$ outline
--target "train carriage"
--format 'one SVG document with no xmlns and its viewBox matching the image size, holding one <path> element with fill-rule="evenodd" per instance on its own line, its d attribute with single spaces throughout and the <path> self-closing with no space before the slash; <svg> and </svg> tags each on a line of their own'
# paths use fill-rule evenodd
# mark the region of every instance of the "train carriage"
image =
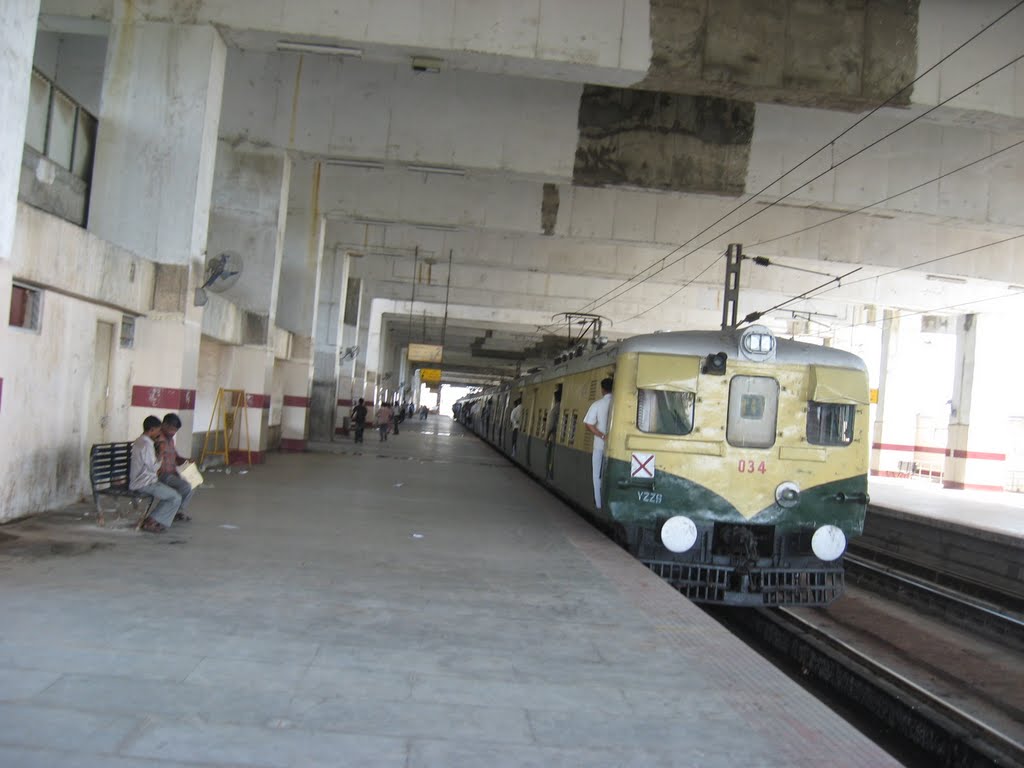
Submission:
<svg viewBox="0 0 1024 768">
<path fill-rule="evenodd" d="M 514 461 L 564 497 L 590 512 L 625 548 L 695 601 L 741 605 L 825 605 L 843 593 L 842 555 L 848 540 L 862 532 L 867 503 L 868 377 L 861 359 L 843 351 L 776 338 L 767 328 L 756 326 L 744 330 L 663 333 L 634 337 L 613 346 L 580 348 L 551 368 L 465 399 L 460 410 L 477 413 L 471 428 L 511 457 L 511 431 L 506 422 L 513 402 L 522 397 L 524 416 Z M 598 383 L 608 375 L 615 380 L 601 487 L 602 508 L 594 510 L 591 468 L 592 435 L 582 425 L 588 406 L 599 396 Z"/>
</svg>

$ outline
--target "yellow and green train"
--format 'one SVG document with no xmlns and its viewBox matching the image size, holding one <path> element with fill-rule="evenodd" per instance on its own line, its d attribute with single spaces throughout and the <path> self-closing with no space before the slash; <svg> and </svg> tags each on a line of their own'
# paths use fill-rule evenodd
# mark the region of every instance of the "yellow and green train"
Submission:
<svg viewBox="0 0 1024 768">
<path fill-rule="evenodd" d="M 766 327 L 754 326 L 742 330 L 677 332 L 639 336 L 612 345 L 579 347 L 546 369 L 465 398 L 456 405 L 457 418 L 557 493 L 590 513 L 622 546 L 694 601 L 749 606 L 826 605 L 844 590 L 842 558 L 848 540 L 862 533 L 867 504 L 869 392 L 867 368 L 859 357 L 840 350 L 776 338 Z M 599 382 L 609 376 L 615 381 L 600 487 L 602 508 L 595 509 L 592 463 L 593 436 L 582 424 L 590 404 L 600 397 Z M 522 398 L 522 423 L 514 446 L 510 417 L 515 401 Z"/>
</svg>

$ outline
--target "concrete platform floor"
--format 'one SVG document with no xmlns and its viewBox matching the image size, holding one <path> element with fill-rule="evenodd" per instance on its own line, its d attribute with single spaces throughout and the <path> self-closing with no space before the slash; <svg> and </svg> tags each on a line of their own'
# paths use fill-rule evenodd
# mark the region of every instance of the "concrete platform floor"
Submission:
<svg viewBox="0 0 1024 768">
<path fill-rule="evenodd" d="M 19 768 L 183 766 L 487 766 L 737 766 L 887 766 L 895 762 L 496 454 L 444 417 L 433 417 L 381 445 L 371 432 L 360 454 L 348 442 L 306 455 L 275 455 L 245 474 L 210 473 L 194 504 L 194 521 L 158 535 L 134 533 L 126 519 L 98 529 L 83 505 L 0 528 L 0 766 Z"/>
</svg>

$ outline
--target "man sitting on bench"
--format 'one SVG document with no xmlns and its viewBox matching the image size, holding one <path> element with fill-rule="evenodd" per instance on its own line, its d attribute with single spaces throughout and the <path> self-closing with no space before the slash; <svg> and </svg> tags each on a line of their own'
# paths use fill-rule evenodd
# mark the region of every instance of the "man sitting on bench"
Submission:
<svg viewBox="0 0 1024 768">
<path fill-rule="evenodd" d="M 158 474 L 160 463 L 156 454 L 155 441 L 160 435 L 162 425 L 160 419 L 154 416 L 147 416 L 143 424 L 143 433 L 132 445 L 129 486 L 131 490 L 155 497 L 159 502 L 142 524 L 142 530 L 153 533 L 161 533 L 169 528 L 181 504 L 181 495 L 171 487 L 159 481 Z"/>
<path fill-rule="evenodd" d="M 169 413 L 164 416 L 160 434 L 156 440 L 156 448 L 160 463 L 158 474 L 160 481 L 174 490 L 181 496 L 181 503 L 174 518 L 175 521 L 190 521 L 191 517 L 186 510 L 193 494 L 193 490 L 190 484 L 179 475 L 178 467 L 189 462 L 177 453 L 174 438 L 182 423 L 177 414 Z"/>
</svg>

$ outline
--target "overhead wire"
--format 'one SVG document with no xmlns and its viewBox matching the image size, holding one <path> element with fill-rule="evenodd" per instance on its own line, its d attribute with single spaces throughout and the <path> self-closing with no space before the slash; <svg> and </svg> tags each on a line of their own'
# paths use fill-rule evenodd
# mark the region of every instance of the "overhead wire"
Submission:
<svg viewBox="0 0 1024 768">
<path fill-rule="evenodd" d="M 994 157 L 1024 144 L 1024 138 L 1003 148 L 918 184 L 902 191 L 828 219 L 785 234 L 759 241 L 745 246 L 750 249 L 800 234 L 829 224 L 839 220 L 885 203 L 901 196 L 917 190 L 941 180 L 973 166 L 984 162 Z"/>
<path fill-rule="evenodd" d="M 891 275 L 915 269 L 941 261 L 1010 242 L 1024 238 L 1024 234 L 1019 234 L 968 248 L 948 254 L 890 270 L 876 275 L 871 275 L 847 282 L 843 285 L 828 287 L 812 295 L 804 295 L 819 289 L 813 289 L 782 303 L 787 304 L 794 300 L 809 300 L 842 288 L 873 280 L 877 280 Z M 778 305 L 761 313 L 765 314 L 779 308 Z"/>
<path fill-rule="evenodd" d="M 1024 54 L 1020 54 L 1010 61 L 932 107 L 874 141 L 866 145 L 859 150 L 806 181 L 800 186 L 770 202 L 766 206 L 741 220 L 730 227 L 652 273 L 608 300 L 616 299 L 697 251 L 767 211 L 804 187 L 860 155 L 899 132 L 912 125 L 959 96 L 1024 59 Z M 695 278 L 690 280 L 667 297 L 648 309 L 629 318 L 631 320 L 643 315 L 672 298 L 694 282 Z M 715 261 L 703 270 L 702 274 L 725 256 L 720 255 Z M 596 305 L 602 306 L 608 302 Z"/>
<path fill-rule="evenodd" d="M 584 305 L 578 311 L 582 312 L 608 303 L 651 278 L 705 246 L 707 242 L 690 251 L 669 264 L 664 264 L 665 260 L 681 250 L 705 233 L 745 206 L 767 190 L 784 179 L 897 98 L 905 91 L 914 85 L 956 54 L 1024 4 L 1024 0 L 1020 0 L 1009 8 L 924 71 L 913 80 L 903 86 L 832 139 L 810 154 L 800 162 L 766 185 L 687 240 L 617 286 Z M 1016 63 L 1017 59 L 933 107 L 907 124 L 914 122 L 991 76 Z M 798 187 L 754 214 L 758 215 L 816 179 L 823 173 Z M 710 243 L 750 220 L 752 215 L 711 239 Z M 877 141 L 837 164 L 831 165 L 829 172 L 877 143 Z M 661 268 L 645 277 L 634 285 L 629 285 L 660 263 Z M 881 138 L 880 142 L 892 135 L 891 133 Z M 706 272 L 717 260 L 700 273 Z M 632 316 L 630 320 L 647 312 Z M 692 284 L 692 279 L 682 287 Z M 625 287 L 621 294 L 616 292 Z M 607 302 L 601 300 L 611 297 Z M 654 306 L 660 306 L 663 301 Z"/>
<path fill-rule="evenodd" d="M 1016 290 L 1011 291 L 983 298 L 970 300 L 948 305 L 920 310 L 900 311 L 900 317 L 909 317 L 936 313 L 982 303 L 1016 297 L 1024 299 L 1024 292 Z M 838 331 L 842 331 L 864 326 L 873 325 L 879 321 L 869 320 L 831 328 L 828 332 L 823 332 L 806 335 L 818 338 L 825 338 L 833 335 Z"/>
</svg>

